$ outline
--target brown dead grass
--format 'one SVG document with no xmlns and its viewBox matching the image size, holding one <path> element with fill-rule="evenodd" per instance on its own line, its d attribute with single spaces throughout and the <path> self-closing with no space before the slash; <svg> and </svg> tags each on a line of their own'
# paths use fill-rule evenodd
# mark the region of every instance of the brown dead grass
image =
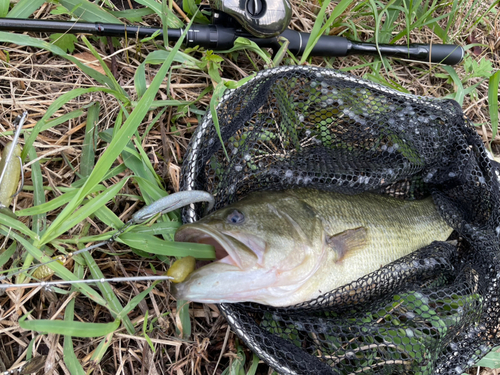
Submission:
<svg viewBox="0 0 500 375">
<path fill-rule="evenodd" d="M 123 328 L 115 334 L 110 348 L 98 365 L 90 360 L 100 340 L 74 339 L 75 353 L 88 374 L 221 374 L 237 356 L 235 336 L 214 305 L 191 304 L 193 335 L 188 339 L 179 339 L 175 329 L 178 317 L 168 283 L 162 283 L 129 315 L 137 330 L 136 335 L 129 335 Z M 2 45 L 0 49 L 0 59 L 10 64 L 0 64 L 0 133 L 12 130 L 13 119 L 24 110 L 29 112 L 26 128 L 33 127 L 54 100 L 70 90 L 80 87 L 91 87 L 97 84 L 71 63 L 48 52 L 15 45 Z M 47 356 L 38 373 L 69 373 L 62 359 L 62 338 L 54 335 L 39 336 L 35 333 L 22 330 L 17 323 L 20 317 L 30 311 L 34 318 L 60 319 L 69 300 L 76 297 L 75 319 L 87 322 L 110 322 L 113 318 L 101 307 L 78 295 L 62 295 L 38 289 L 7 291 L 0 299 L 0 372 L 17 368 L 25 361 L 29 343 L 34 340 L 34 354 Z M 34 145 L 41 160 L 44 185 L 53 189 L 46 191 L 46 201 L 61 195 L 60 189 L 74 183 L 82 147 L 86 117 L 82 116 L 41 133 Z M 158 126 L 154 127 L 143 145 L 159 175 L 163 178 L 169 191 L 178 191 L 180 166 L 191 135 L 199 122 L 193 112 L 179 116 L 176 108 L 170 108 L 164 114 Z M 155 49 L 154 44 L 137 44 L 135 40 L 129 40 L 112 53 L 108 44 L 98 41 L 92 43 L 111 68 L 121 86 L 133 97 L 135 92 L 133 76 L 143 57 Z M 393 63 L 392 70 L 385 73 L 416 95 L 444 96 L 454 88 L 444 80 L 434 75 L 443 69 L 422 64 Z M 157 260 L 140 258 L 115 242 L 108 250 L 120 256 L 94 253 L 96 260 L 104 274 L 110 277 L 153 274 L 153 268 L 163 272 L 166 266 Z M 212 82 L 207 73 L 183 69 L 176 70 L 170 83 L 165 82 L 157 98 L 194 101 Z M 500 19 L 489 17 L 467 34 L 462 30 L 452 28 L 452 38 L 464 45 L 471 32 L 478 42 L 489 46 L 481 49 L 475 59 L 487 58 L 500 70 Z M 97 101 L 102 104 L 98 128 L 102 131 L 112 126 L 118 112 L 117 104 L 110 95 L 93 93 L 69 101 L 53 117 L 57 117 Z M 487 81 L 478 87 L 476 100 L 466 96 L 463 108 L 467 116 L 476 123 L 485 123 L 478 130 L 485 140 L 492 138 L 487 107 Z M 319 7 L 311 2 L 295 1 L 291 27 L 300 31 L 310 32 Z M 246 55 L 241 53 L 236 62 L 223 55 L 222 77 L 238 81 L 255 70 Z M 111 285 L 123 305 L 150 285 L 138 282 Z M 124 198 L 118 198 L 111 209 L 125 220 L 136 210 L 137 204 Z M 142 334 L 142 326 L 146 313 L 157 321 L 148 335 L 155 349 L 154 353 Z M 32 191 L 24 190 L 15 200 L 15 209 L 31 207 L 33 203 Z M 78 235 L 86 224 L 90 224 L 90 232 L 96 234 L 108 230 L 101 224 L 90 220 L 73 229 L 68 235 Z M 411 42 L 440 42 L 427 28 L 413 34 Z M 335 59 L 333 68 L 344 68 L 364 63 L 358 56 Z M 55 18 L 49 13 L 53 6 L 48 3 L 35 13 L 37 18 Z M 350 20 L 359 25 L 370 24 L 370 19 L 349 13 Z M 195 105 L 205 111 L 211 98 L 207 95 Z M 89 52 L 84 43 L 77 43 L 75 53 L 84 54 Z M 125 189 L 126 194 L 138 194 L 137 187 L 130 182 Z M 154 15 L 146 18 L 145 25 L 158 25 L 159 21 Z M 30 166 L 25 169 L 26 186 L 32 186 Z M 155 76 L 157 66 L 149 66 L 146 71 L 150 80 Z M 358 77 L 370 72 L 368 67 L 350 72 Z M 313 58 L 313 65 L 328 66 L 321 58 Z M 258 374 L 271 373 L 266 366 L 260 364 Z M 361 37 L 368 38 L 372 33 L 368 30 L 359 29 Z M 154 116 L 152 112 L 139 131 L 143 131 Z M 484 11 L 490 3 L 485 1 L 475 12 Z M 256 56 L 251 55 L 261 69 L 263 64 Z M 463 67 L 456 67 L 458 74 L 464 76 Z M 53 220 L 58 212 L 51 212 L 48 221 Z M 97 154 L 102 153 L 104 144 L 100 144 Z M 480 79 L 473 79 L 467 85 L 475 84 Z M 247 360 L 251 360 L 251 353 L 246 350 Z M 88 55 L 80 55 L 89 61 Z"/>
</svg>

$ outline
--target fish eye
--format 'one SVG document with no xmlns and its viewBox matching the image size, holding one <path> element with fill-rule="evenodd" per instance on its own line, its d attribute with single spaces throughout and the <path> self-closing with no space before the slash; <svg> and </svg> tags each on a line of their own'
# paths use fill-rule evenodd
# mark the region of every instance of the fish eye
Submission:
<svg viewBox="0 0 500 375">
<path fill-rule="evenodd" d="M 240 211 L 236 209 L 235 209 L 229 213 L 226 219 L 226 221 L 230 224 L 241 224 L 245 221 L 245 217 L 243 213 Z"/>
</svg>

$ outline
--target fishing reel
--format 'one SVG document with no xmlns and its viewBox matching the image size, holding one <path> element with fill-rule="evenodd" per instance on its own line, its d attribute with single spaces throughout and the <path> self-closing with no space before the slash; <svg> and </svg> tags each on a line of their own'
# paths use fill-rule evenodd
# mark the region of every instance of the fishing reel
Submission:
<svg viewBox="0 0 500 375">
<path fill-rule="evenodd" d="M 225 25 L 238 23 L 234 27 L 241 26 L 249 33 L 258 38 L 270 38 L 281 34 L 288 26 L 291 20 L 292 10 L 289 0 L 210 0 L 210 6 L 202 6 L 202 9 L 211 13 L 213 24 Z"/>
</svg>

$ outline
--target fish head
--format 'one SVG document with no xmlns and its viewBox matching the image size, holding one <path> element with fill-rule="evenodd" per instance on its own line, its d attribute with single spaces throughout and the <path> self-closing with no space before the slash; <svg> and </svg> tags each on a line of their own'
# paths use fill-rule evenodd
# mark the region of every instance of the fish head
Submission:
<svg viewBox="0 0 500 375">
<path fill-rule="evenodd" d="M 209 244 L 214 246 L 216 254 L 216 261 L 197 269 L 182 283 L 177 284 L 175 294 L 178 299 L 209 303 L 254 301 L 274 305 L 277 298 L 293 293 L 315 272 L 321 261 L 321 245 L 315 242 L 322 241 L 321 233 L 323 230 L 321 222 L 316 216 L 312 208 L 292 195 L 279 197 L 279 205 L 277 193 L 261 192 L 213 213 L 195 223 L 182 226 L 175 235 L 175 241 Z"/>
</svg>

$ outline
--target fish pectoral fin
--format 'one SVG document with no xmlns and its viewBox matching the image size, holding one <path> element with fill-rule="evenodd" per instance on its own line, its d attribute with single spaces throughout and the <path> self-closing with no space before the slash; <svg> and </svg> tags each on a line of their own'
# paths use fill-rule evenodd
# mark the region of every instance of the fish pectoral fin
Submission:
<svg viewBox="0 0 500 375">
<path fill-rule="evenodd" d="M 363 227 L 356 227 L 358 228 L 349 229 L 339 233 L 329 236 L 327 234 L 325 242 L 327 246 L 336 253 L 335 261 L 339 262 L 356 254 L 360 250 L 369 245 L 369 236 L 367 228 Z"/>
</svg>

